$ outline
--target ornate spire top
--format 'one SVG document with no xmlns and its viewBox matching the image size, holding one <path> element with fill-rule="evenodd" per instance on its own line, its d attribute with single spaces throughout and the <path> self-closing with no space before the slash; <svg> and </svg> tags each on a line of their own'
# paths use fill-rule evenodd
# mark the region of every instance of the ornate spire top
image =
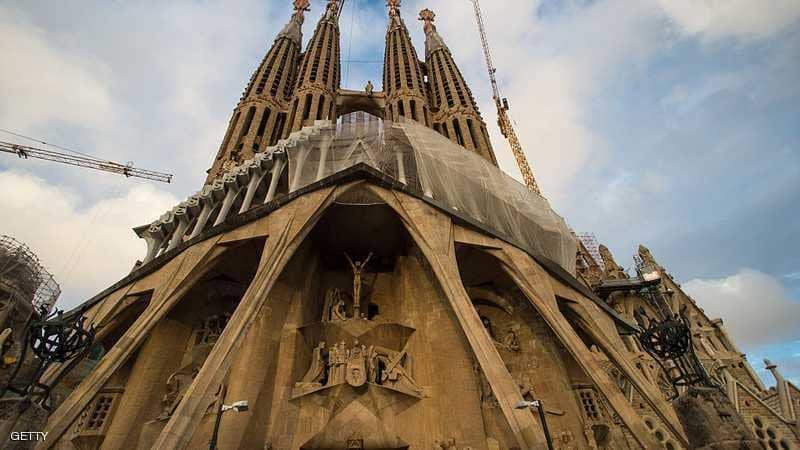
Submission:
<svg viewBox="0 0 800 450">
<path fill-rule="evenodd" d="M 423 27 L 426 37 L 425 46 L 426 44 L 426 54 L 430 54 L 439 49 L 448 49 L 441 37 L 437 32 L 436 27 L 433 23 L 436 15 L 432 10 L 426 8 L 419 12 L 419 20 L 423 21 L 424 25 Z"/>
<path fill-rule="evenodd" d="M 603 262 L 606 278 L 611 279 L 618 279 L 627 278 L 624 268 L 623 268 L 617 264 L 610 250 L 605 245 L 601 244 L 598 247 L 598 251 Z"/>
<path fill-rule="evenodd" d="M 302 39 L 301 27 L 304 22 L 304 12 L 309 11 L 310 1 L 308 0 L 294 0 L 293 4 L 294 12 L 290 21 L 277 36 L 277 38 L 286 37 L 294 41 L 299 45 Z"/>
<path fill-rule="evenodd" d="M 661 267 L 656 261 L 651 252 L 646 246 L 640 244 L 638 250 L 638 254 L 641 259 L 643 263 L 648 263 L 655 267 L 655 268 L 660 269 Z"/>
<path fill-rule="evenodd" d="M 298 14 L 303 15 L 303 13 L 310 10 L 310 1 L 308 0 L 294 0 L 293 5 L 294 5 L 294 9 L 297 15 Z"/>
<path fill-rule="evenodd" d="M 432 10 L 426 8 L 420 11 L 419 16 L 419 20 L 424 21 L 424 30 L 426 34 L 432 31 L 436 31 L 435 25 L 433 25 L 434 20 L 436 15 Z"/>
<path fill-rule="evenodd" d="M 398 16 L 400 15 L 399 9 L 401 5 L 401 0 L 387 0 L 387 4 L 386 4 L 389 9 L 389 14 L 391 17 Z"/>
<path fill-rule="evenodd" d="M 331 19 L 338 20 L 340 7 L 339 0 L 328 0 L 328 3 L 326 7 L 326 11 L 324 19 Z"/>
</svg>

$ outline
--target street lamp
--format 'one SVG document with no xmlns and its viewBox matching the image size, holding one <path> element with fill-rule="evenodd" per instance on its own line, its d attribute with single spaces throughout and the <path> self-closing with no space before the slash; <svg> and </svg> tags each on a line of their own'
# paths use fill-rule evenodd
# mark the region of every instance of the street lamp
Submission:
<svg viewBox="0 0 800 450">
<path fill-rule="evenodd" d="M 223 413 L 232 410 L 236 412 L 244 412 L 248 410 L 249 405 L 247 400 L 240 401 L 237 401 L 230 405 L 221 404 L 217 412 L 215 423 L 209 447 L 209 450 L 217 450 L 217 443 L 218 435 L 221 419 Z"/>
<path fill-rule="evenodd" d="M 545 411 L 541 400 L 534 400 L 530 401 L 524 400 L 519 400 L 515 406 L 515 409 L 537 409 L 542 424 L 543 430 L 549 450 L 554 450 L 553 444 L 547 424 L 545 415 Z"/>
</svg>

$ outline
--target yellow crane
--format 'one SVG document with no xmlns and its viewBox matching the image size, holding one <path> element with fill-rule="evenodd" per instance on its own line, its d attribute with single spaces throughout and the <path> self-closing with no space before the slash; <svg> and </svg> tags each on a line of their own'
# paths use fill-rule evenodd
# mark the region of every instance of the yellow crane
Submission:
<svg viewBox="0 0 800 450">
<path fill-rule="evenodd" d="M 526 186 L 533 192 L 542 195 L 518 138 L 510 117 L 508 113 L 508 103 L 507 99 L 501 97 L 495 75 L 496 71 L 490 51 L 482 14 L 478 0 L 471 0 L 473 4 L 474 10 L 484 54 L 492 87 L 493 95 L 497 110 L 498 118 L 498 125 L 502 134 L 509 143 Z"/>
</svg>

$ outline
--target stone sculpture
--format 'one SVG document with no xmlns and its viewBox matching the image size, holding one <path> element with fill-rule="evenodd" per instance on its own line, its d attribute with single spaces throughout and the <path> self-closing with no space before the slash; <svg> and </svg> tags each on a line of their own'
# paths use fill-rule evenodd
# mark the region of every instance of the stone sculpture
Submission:
<svg viewBox="0 0 800 450">
<path fill-rule="evenodd" d="M 361 318 L 360 308 L 362 276 L 366 266 L 373 254 L 371 251 L 363 261 L 353 261 L 351 257 L 345 252 L 345 255 L 350 265 L 353 272 L 353 318 Z"/>
</svg>

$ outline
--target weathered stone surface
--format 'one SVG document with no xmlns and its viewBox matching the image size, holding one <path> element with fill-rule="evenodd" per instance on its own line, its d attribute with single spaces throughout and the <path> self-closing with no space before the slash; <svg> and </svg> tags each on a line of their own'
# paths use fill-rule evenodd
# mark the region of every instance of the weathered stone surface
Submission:
<svg viewBox="0 0 800 450">
<path fill-rule="evenodd" d="M 745 426 L 741 418 L 722 391 L 712 388 L 689 388 L 689 390 L 674 401 L 676 411 L 689 439 L 690 449 L 715 450 L 759 450 L 763 448 L 761 444 Z"/>
<path fill-rule="evenodd" d="M 37 443 L 37 440 L 19 440 L 22 438 L 11 439 L 12 433 L 31 432 L 40 432 L 44 430 L 47 417 L 47 411 L 40 406 L 32 403 L 28 399 L 11 398 L 7 397 L 0 400 L 0 439 L 4 440 L 2 446 L 3 449 L 12 450 L 26 450 L 33 449 Z"/>
</svg>

